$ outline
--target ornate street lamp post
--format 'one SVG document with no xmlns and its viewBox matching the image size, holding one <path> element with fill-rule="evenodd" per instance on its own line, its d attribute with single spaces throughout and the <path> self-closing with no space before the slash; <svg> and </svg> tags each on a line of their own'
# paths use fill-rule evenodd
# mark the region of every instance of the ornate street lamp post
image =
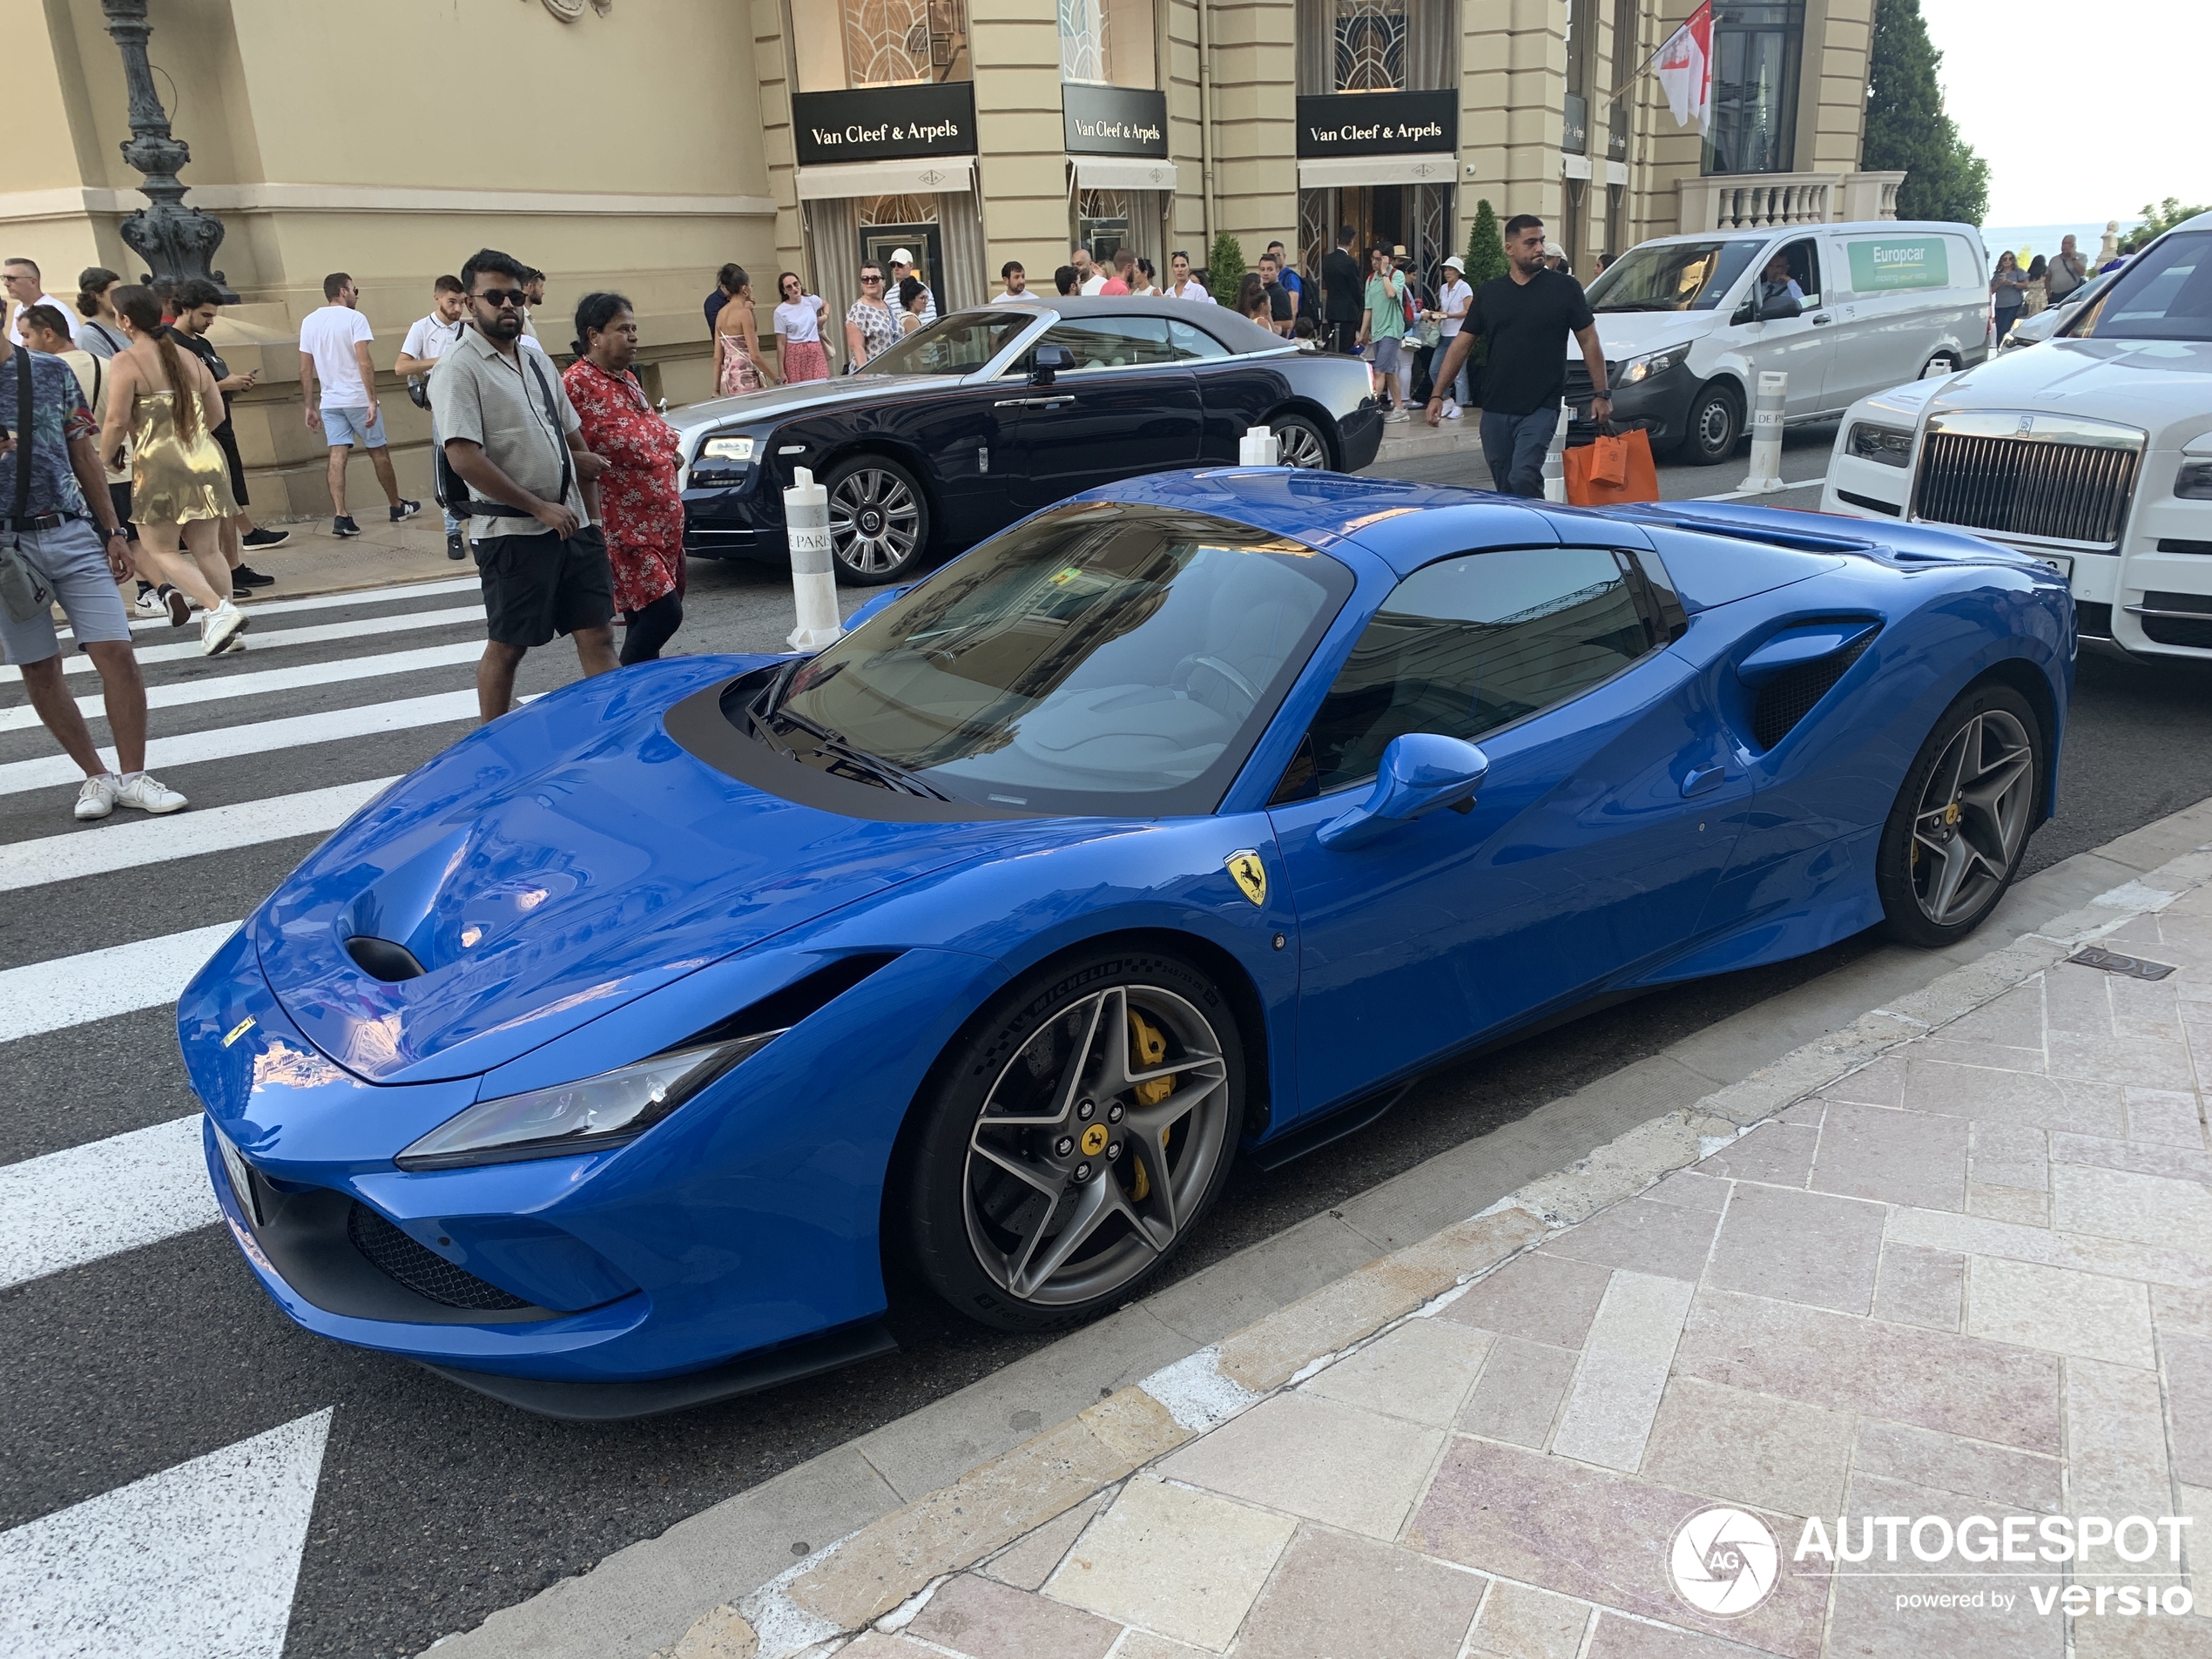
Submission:
<svg viewBox="0 0 2212 1659">
<path fill-rule="evenodd" d="M 209 263 L 226 233 L 219 217 L 181 203 L 187 189 L 175 176 L 191 159 L 188 145 L 173 136 L 169 118 L 156 92 L 145 46 L 152 30 L 147 20 L 147 0 L 101 0 L 106 30 L 121 51 L 126 73 L 129 122 L 133 137 L 119 146 L 125 160 L 145 177 L 141 188 L 152 205 L 125 218 L 118 228 L 123 240 L 146 261 L 151 275 L 157 278 L 209 278 L 223 291 L 226 304 L 239 299 Z"/>
</svg>

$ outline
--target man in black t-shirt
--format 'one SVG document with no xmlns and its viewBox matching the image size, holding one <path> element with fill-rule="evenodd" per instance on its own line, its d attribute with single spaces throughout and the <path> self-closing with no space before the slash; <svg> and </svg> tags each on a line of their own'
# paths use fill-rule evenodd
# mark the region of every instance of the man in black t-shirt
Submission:
<svg viewBox="0 0 2212 1659">
<path fill-rule="evenodd" d="M 1295 307 L 1289 291 L 1280 282 L 1280 266 L 1273 254 L 1263 254 L 1258 265 L 1258 273 L 1263 283 L 1263 292 L 1271 307 L 1271 323 L 1273 332 L 1286 336 L 1290 334 Z"/>
<path fill-rule="evenodd" d="M 1603 352 L 1582 287 L 1571 275 L 1547 267 L 1543 221 L 1526 214 L 1514 216 L 1503 227 L 1510 274 L 1484 283 L 1433 376 L 1438 388 L 1450 387 L 1479 333 L 1488 347 L 1482 380 L 1480 438 L 1495 489 L 1527 498 L 1542 496 L 1542 460 L 1557 425 L 1565 382 L 1565 349 L 1569 335 L 1581 345 L 1594 390 L 1589 417 L 1602 423 L 1611 412 Z M 1441 397 L 1431 397 L 1426 416 L 1433 427 L 1441 419 Z"/>
<path fill-rule="evenodd" d="M 1359 262 L 1351 252 L 1357 233 L 1347 225 L 1339 229 L 1337 247 L 1323 258 L 1320 275 L 1324 292 L 1323 317 L 1327 349 L 1346 354 L 1356 354 L 1359 325 L 1365 308 L 1365 277 Z"/>
</svg>

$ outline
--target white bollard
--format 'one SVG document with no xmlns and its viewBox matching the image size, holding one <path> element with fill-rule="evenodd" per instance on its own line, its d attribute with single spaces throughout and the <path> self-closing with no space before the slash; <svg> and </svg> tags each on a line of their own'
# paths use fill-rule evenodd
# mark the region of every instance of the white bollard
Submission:
<svg viewBox="0 0 2212 1659">
<path fill-rule="evenodd" d="M 1785 372 L 1764 371 L 1759 374 L 1755 408 L 1752 418 L 1750 469 L 1740 488 L 1740 493 L 1769 493 L 1784 489 L 1780 463 L 1788 375 Z"/>
<path fill-rule="evenodd" d="M 797 625 L 786 640 L 796 651 L 817 651 L 837 641 L 842 634 L 829 530 L 826 492 L 806 468 L 796 468 L 792 486 L 782 493 L 793 580 Z"/>
<path fill-rule="evenodd" d="M 1568 500 L 1563 456 L 1571 415 L 1569 409 L 1562 405 L 1554 435 L 1547 449 L 1542 467 L 1543 500 L 1563 504 Z M 1503 488 L 1501 482 L 1494 480 L 1494 487 Z"/>
<path fill-rule="evenodd" d="M 1271 467 L 1280 464 L 1280 442 L 1268 427 L 1252 427 L 1246 429 L 1240 441 L 1239 465 Z"/>
</svg>

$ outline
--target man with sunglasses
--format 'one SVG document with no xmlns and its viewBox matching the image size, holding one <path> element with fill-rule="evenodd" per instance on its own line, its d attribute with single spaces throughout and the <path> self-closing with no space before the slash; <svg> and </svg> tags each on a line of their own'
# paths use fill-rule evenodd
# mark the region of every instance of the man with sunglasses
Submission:
<svg viewBox="0 0 2212 1659">
<path fill-rule="evenodd" d="M 447 348 L 429 381 L 435 423 L 450 469 L 466 484 L 470 543 L 483 581 L 489 639 L 476 674 L 480 713 L 487 723 L 509 711 L 516 670 L 529 650 L 549 643 L 556 632 L 571 635 L 585 676 L 611 671 L 617 664 L 612 643 L 613 590 L 604 538 L 597 526 L 597 480 L 607 463 L 583 446 L 578 418 L 543 351 L 521 348 L 526 268 L 509 256 L 487 248 L 472 256 L 460 271 L 474 326 Z"/>
<path fill-rule="evenodd" d="M 848 309 L 844 323 L 848 352 L 848 372 L 858 369 L 895 343 L 900 336 L 900 320 L 887 301 L 881 268 L 871 261 L 860 269 L 860 296 Z"/>
</svg>

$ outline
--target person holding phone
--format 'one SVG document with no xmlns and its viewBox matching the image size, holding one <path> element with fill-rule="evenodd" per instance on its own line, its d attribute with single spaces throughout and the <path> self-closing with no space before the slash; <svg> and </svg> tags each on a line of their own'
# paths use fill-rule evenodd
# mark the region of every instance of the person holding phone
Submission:
<svg viewBox="0 0 2212 1659">
<path fill-rule="evenodd" d="M 254 589 L 272 585 L 275 579 L 244 563 L 244 540 L 254 529 L 248 505 L 245 469 L 231 418 L 232 396 L 252 389 L 259 380 L 258 369 L 233 374 L 206 335 L 222 305 L 222 293 L 210 280 L 193 278 L 181 284 L 176 295 L 177 319 L 168 330 L 175 340 L 206 364 L 221 395 L 221 419 L 208 433 L 226 458 L 233 500 L 239 510 L 224 520 L 220 533 L 222 553 L 230 570 L 233 599 L 248 598 Z"/>
</svg>

